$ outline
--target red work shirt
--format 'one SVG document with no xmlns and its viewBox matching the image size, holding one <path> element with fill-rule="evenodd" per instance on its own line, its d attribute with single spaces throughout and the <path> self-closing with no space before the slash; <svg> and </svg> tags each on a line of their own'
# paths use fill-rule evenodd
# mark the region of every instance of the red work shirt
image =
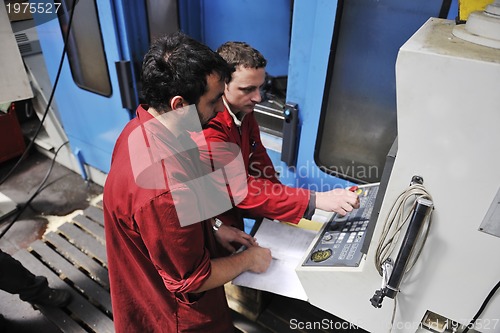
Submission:
<svg viewBox="0 0 500 333">
<path fill-rule="evenodd" d="M 177 154 L 176 159 L 165 159 L 159 163 L 152 163 L 148 166 L 144 161 L 152 150 L 164 151 L 176 150 L 175 143 L 178 139 L 146 111 L 147 106 L 137 108 L 137 117 L 129 122 L 119 137 L 113 153 L 111 167 L 104 189 L 104 210 L 106 243 L 114 321 L 116 332 L 234 332 L 233 326 L 223 287 L 219 287 L 202 293 L 193 294 L 211 274 L 211 258 L 215 257 L 216 245 L 210 221 L 204 221 L 181 227 L 173 199 L 175 191 L 177 200 L 190 202 L 192 207 L 196 207 L 198 198 L 186 187 L 180 185 L 170 188 L 164 170 L 168 168 L 170 176 L 177 178 L 179 185 L 184 180 L 197 177 L 196 170 L 190 168 L 191 154 Z M 147 123 L 156 122 L 155 126 L 148 128 L 143 125 Z"/>
<path fill-rule="evenodd" d="M 232 209 L 219 216 L 224 223 L 243 230 L 243 216 L 265 217 L 293 223 L 298 223 L 308 208 L 310 191 L 302 188 L 294 188 L 284 185 L 277 179 L 275 170 L 264 146 L 261 141 L 259 128 L 253 112 L 244 116 L 239 128 L 226 107 L 224 111 L 219 113 L 209 123 L 203 131 L 209 150 L 205 149 L 200 144 L 201 159 L 207 164 L 211 163 L 211 159 L 216 160 L 225 153 L 210 148 L 210 143 L 221 142 L 227 142 L 235 144 L 240 147 L 247 177 L 247 185 L 248 193 L 245 198 Z"/>
</svg>

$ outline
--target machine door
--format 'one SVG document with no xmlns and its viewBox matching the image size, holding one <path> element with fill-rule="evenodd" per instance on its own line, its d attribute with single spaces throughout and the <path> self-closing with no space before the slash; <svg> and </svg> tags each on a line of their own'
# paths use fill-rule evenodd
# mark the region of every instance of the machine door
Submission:
<svg viewBox="0 0 500 333">
<path fill-rule="evenodd" d="M 282 172 L 282 180 L 289 184 L 322 191 L 337 187 L 346 187 L 352 182 L 359 184 L 380 182 L 386 156 L 397 135 L 396 114 L 395 65 L 399 47 L 430 17 L 447 16 L 450 5 L 448 1 L 397 1 L 393 0 L 373 1 L 354 0 L 344 1 L 316 1 L 294 0 L 287 92 L 287 102 L 298 104 L 297 148 L 295 165 L 278 165 Z"/>
<path fill-rule="evenodd" d="M 34 14 L 41 46 L 49 75 L 55 90 L 55 94 L 62 124 L 68 136 L 72 150 L 81 165 L 83 176 L 86 176 L 87 165 L 105 172 L 109 171 L 111 156 L 116 139 L 124 126 L 133 116 L 137 101 L 135 73 L 140 66 L 140 59 L 147 48 L 149 40 L 146 24 L 139 25 L 135 22 L 146 22 L 145 4 L 141 2 L 134 2 L 105 0 L 101 1 L 91 0 L 80 1 L 62 0 L 59 7 L 56 2 L 57 14 L 48 20 L 46 14 Z M 69 30 L 66 52 L 63 58 L 64 42 Z M 60 77 L 56 80 L 61 60 L 63 60 Z"/>
</svg>

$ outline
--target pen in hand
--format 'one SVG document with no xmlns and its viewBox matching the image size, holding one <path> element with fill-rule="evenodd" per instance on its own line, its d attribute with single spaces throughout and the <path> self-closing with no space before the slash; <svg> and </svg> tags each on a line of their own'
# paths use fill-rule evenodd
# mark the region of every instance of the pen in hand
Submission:
<svg viewBox="0 0 500 333">
<path fill-rule="evenodd" d="M 241 246 L 238 250 L 233 253 L 235 254 L 240 253 L 247 249 L 247 247 L 245 246 Z M 272 256 L 272 259 L 275 260 L 279 260 L 279 258 Z"/>
</svg>

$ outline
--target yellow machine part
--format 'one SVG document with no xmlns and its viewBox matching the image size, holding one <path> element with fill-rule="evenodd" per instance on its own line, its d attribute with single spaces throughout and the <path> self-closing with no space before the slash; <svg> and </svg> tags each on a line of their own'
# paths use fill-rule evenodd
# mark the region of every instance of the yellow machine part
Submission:
<svg viewBox="0 0 500 333">
<path fill-rule="evenodd" d="M 494 0 L 459 0 L 458 3 L 459 20 L 462 21 L 466 21 L 470 13 L 474 11 L 483 11 L 486 7 L 488 5 L 494 2 L 492 1 Z"/>
</svg>

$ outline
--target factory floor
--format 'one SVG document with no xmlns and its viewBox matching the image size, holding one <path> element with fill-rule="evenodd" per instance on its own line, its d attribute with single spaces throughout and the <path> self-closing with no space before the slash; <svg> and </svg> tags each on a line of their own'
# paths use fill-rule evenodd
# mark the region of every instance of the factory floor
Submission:
<svg viewBox="0 0 500 333">
<path fill-rule="evenodd" d="M 15 212 L 7 217 L 0 220 L 0 234 L 9 228 L 5 234 L 0 240 L 0 250 L 13 255 L 21 250 L 28 248 L 31 243 L 41 238 L 45 233 L 63 223 L 73 214 L 80 210 L 87 209 L 93 200 L 99 200 L 102 193 L 102 187 L 92 183 L 87 183 L 77 174 L 60 165 L 55 163 L 45 184 L 40 192 L 31 202 L 9 229 L 10 223 L 16 216 Z M 7 196 L 19 206 L 23 205 L 36 191 L 51 167 L 51 159 L 33 150 L 15 169 L 11 175 L 0 187 L 0 192 Z M 17 295 L 12 295 L 0 290 L 0 312 L 10 321 L 10 332 L 58 332 L 59 330 L 38 311 L 29 304 L 20 300 Z M 14 167 L 18 159 L 14 159 L 0 164 L 0 180 Z"/>
</svg>

